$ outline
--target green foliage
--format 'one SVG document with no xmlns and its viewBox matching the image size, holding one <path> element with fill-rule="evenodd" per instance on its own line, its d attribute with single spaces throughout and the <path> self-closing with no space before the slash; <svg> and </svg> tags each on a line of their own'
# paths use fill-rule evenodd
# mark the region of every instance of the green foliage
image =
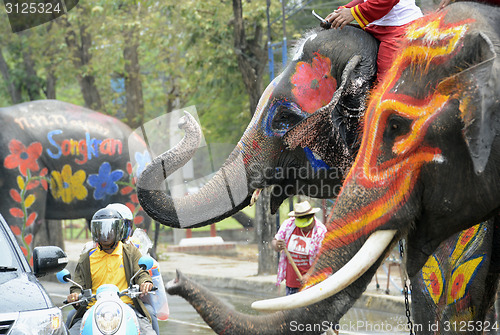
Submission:
<svg viewBox="0 0 500 335">
<path fill-rule="evenodd" d="M 6 14 L 0 17 L 0 50 L 6 59 L 12 80 L 21 89 L 23 101 L 30 100 L 28 83 L 39 89 L 39 98 L 46 98 L 45 89 L 49 74 L 56 77 L 56 98 L 80 105 L 84 104 L 78 78 L 87 75 L 93 75 L 102 101 L 103 112 L 121 118 L 127 122 L 124 105 L 115 102 L 125 94 L 115 92 L 111 86 L 112 79 L 127 77 L 123 50 L 131 42 L 137 42 L 145 113 L 145 121 L 184 106 L 196 105 L 207 142 L 236 143 L 250 121 L 249 100 L 242 79 L 234 46 L 234 18 L 232 2 L 216 0 L 156 1 L 122 0 L 118 1 L 90 0 L 81 2 L 68 14 L 54 21 L 17 34 L 10 32 Z M 338 1 L 287 1 L 287 34 L 290 46 L 295 38 L 307 27 L 318 26 L 310 14 L 311 7 L 325 16 L 339 5 Z M 257 27 L 263 27 L 263 35 L 267 35 L 266 1 L 243 1 L 243 17 L 247 42 L 251 42 Z M 281 2 L 271 0 L 270 17 L 272 42 L 279 41 L 282 37 Z M 74 39 L 80 46 L 83 37 L 89 37 L 91 41 L 87 64 L 78 67 L 73 50 L 69 47 L 68 39 Z M 13 104 L 3 80 L 0 84 L 0 107 Z M 27 53 L 32 56 L 36 75 L 30 82 L 23 57 Z M 265 45 L 267 37 L 261 42 Z"/>
</svg>

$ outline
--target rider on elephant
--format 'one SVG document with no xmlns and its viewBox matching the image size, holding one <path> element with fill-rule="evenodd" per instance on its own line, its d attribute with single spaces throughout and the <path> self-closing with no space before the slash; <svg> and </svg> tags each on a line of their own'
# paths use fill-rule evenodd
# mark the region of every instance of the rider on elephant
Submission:
<svg viewBox="0 0 500 335">
<path fill-rule="evenodd" d="M 331 27 L 336 28 L 342 28 L 355 19 L 359 26 L 376 38 L 380 42 L 377 61 L 377 76 L 379 80 L 392 64 L 393 56 L 398 51 L 399 40 L 404 34 L 408 25 L 415 20 L 423 16 L 420 9 L 413 0 L 353 0 L 346 5 L 340 7 L 326 17 L 326 20 L 332 23 Z"/>
</svg>

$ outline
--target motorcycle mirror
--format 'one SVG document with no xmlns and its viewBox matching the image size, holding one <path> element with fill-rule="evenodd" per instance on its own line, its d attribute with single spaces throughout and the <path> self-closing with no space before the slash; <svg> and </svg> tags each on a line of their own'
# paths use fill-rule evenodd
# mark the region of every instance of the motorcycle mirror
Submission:
<svg viewBox="0 0 500 335">
<path fill-rule="evenodd" d="M 59 282 L 64 283 L 68 283 L 71 278 L 71 273 L 66 269 L 64 269 L 60 271 L 56 274 L 56 276 Z"/>
<path fill-rule="evenodd" d="M 138 262 L 140 268 L 144 270 L 148 270 L 152 268 L 154 265 L 154 259 L 151 257 L 146 255 L 141 257 Z"/>
</svg>

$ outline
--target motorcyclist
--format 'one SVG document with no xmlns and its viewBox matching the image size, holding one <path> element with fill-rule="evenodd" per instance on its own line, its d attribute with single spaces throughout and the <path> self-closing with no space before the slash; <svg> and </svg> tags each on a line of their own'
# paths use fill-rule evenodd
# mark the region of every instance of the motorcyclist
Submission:
<svg viewBox="0 0 500 335">
<path fill-rule="evenodd" d="M 123 218 L 124 225 L 123 229 L 123 235 L 121 241 L 124 243 L 128 243 L 129 239 L 132 235 L 133 231 L 133 214 L 131 210 L 125 205 L 121 203 L 112 203 L 105 206 L 108 208 L 115 209 Z M 156 316 L 154 308 L 149 303 L 144 303 L 144 304 L 148 311 L 151 317 L 152 322 L 152 326 L 154 330 L 157 334 L 160 334 L 158 320 Z"/>
<path fill-rule="evenodd" d="M 141 256 L 140 252 L 135 246 L 128 244 L 123 244 L 121 240 L 126 236 L 126 231 L 123 218 L 118 211 L 112 208 L 104 208 L 97 211 L 94 215 L 91 222 L 91 231 L 93 240 L 98 246 L 86 252 L 81 255 L 75 270 L 74 281 L 83 286 L 83 289 L 92 289 L 92 294 L 96 293 L 97 288 L 104 284 L 115 284 L 121 292 L 128 287 L 131 277 L 139 270 L 138 261 Z M 141 299 L 131 299 L 125 296 L 120 299 L 131 306 L 136 313 L 141 330 L 141 334 L 155 334 L 151 324 L 151 318 Z M 140 285 L 141 292 L 145 294 L 151 290 L 153 286 L 151 278 L 147 271 L 142 270 L 134 279 L 134 283 Z M 85 312 L 92 304 L 88 306 L 80 306 L 70 323 L 70 334 L 79 334 L 82 318 Z M 68 302 L 77 301 L 81 292 L 79 286 L 73 285 L 67 298 Z"/>
</svg>

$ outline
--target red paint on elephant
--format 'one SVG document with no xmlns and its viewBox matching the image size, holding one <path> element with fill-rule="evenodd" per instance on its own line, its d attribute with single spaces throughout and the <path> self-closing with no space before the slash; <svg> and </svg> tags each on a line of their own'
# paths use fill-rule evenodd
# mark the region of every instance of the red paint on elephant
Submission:
<svg viewBox="0 0 500 335">
<path fill-rule="evenodd" d="M 9 149 L 11 154 L 5 158 L 4 165 L 6 168 L 11 169 L 18 167 L 22 175 L 25 176 L 27 175 L 28 168 L 31 172 L 39 170 L 39 166 L 37 160 L 41 156 L 42 152 L 42 147 L 41 143 L 37 142 L 32 143 L 26 148 L 19 140 L 13 139 L 9 144 Z"/>
<path fill-rule="evenodd" d="M 441 294 L 441 287 L 437 276 L 435 272 L 432 272 L 430 277 L 431 285 L 430 284 L 432 292 L 430 293 L 436 296 L 440 296 Z"/>
<path fill-rule="evenodd" d="M 464 284 L 465 277 L 463 273 L 461 273 L 457 275 L 452 285 L 451 292 L 451 298 L 456 299 L 458 298 L 460 291 L 461 291 Z"/>
<path fill-rule="evenodd" d="M 316 56 L 313 59 L 311 64 L 304 62 L 298 62 L 295 67 L 296 71 L 291 79 L 291 83 L 295 86 L 292 90 L 295 99 L 302 109 L 308 113 L 312 113 L 330 102 L 337 87 L 337 82 L 331 75 L 331 63 L 330 59 L 319 54 L 315 53 Z"/>
<path fill-rule="evenodd" d="M 404 40 L 404 44 L 380 85 L 373 92 L 364 119 L 363 138 L 357 157 L 347 177 L 338 199 L 342 199 L 342 193 L 371 192 L 375 199 L 358 208 L 354 208 L 341 218 L 331 221 L 328 226 L 328 231 L 323 241 L 320 256 L 332 250 L 345 247 L 356 241 L 367 237 L 373 232 L 388 222 L 391 217 L 406 203 L 415 186 L 422 166 L 431 162 L 442 162 L 441 149 L 429 146 L 424 140 L 430 125 L 441 112 L 446 109 L 450 96 L 438 90 L 431 90 L 429 95 L 421 98 L 399 93 L 397 87 L 402 74 L 410 65 L 413 72 L 423 74 L 431 70 L 431 65 L 436 66 L 449 61 L 462 46 L 461 42 L 470 26 L 471 20 L 446 24 L 443 12 L 416 21 L 408 29 Z M 384 134 L 393 115 L 409 121 L 409 131 L 396 137 L 389 149 L 384 139 Z M 306 286 L 317 284 L 317 279 L 329 273 L 330 269 L 317 268 Z"/>
</svg>

